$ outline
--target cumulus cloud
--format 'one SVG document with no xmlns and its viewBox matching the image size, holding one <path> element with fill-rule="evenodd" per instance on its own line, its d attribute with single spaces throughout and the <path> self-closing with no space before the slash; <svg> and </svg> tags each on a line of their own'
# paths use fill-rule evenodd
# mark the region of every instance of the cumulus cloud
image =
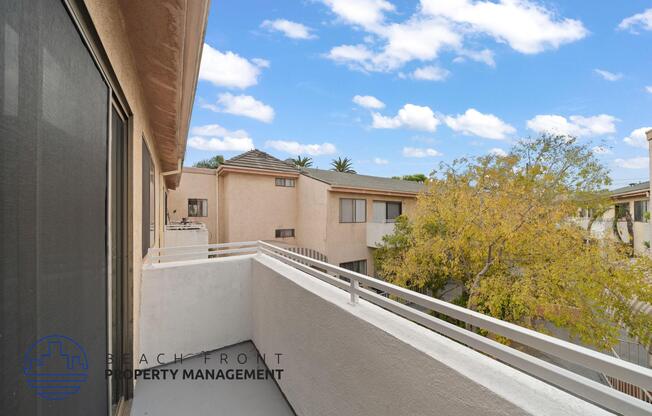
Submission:
<svg viewBox="0 0 652 416">
<path fill-rule="evenodd" d="M 610 115 L 604 114 L 588 117 L 573 115 L 568 118 L 558 115 L 538 115 L 527 121 L 527 127 L 531 130 L 538 132 L 545 132 L 555 134 L 583 137 L 598 136 L 615 133 L 615 122 L 619 120 Z"/>
<path fill-rule="evenodd" d="M 335 14 L 344 22 L 372 30 L 384 21 L 384 13 L 394 11 L 395 9 L 394 5 L 387 1 L 383 0 L 324 0 L 324 2 L 331 10 Z"/>
<path fill-rule="evenodd" d="M 622 141 L 631 146 L 640 148 L 644 149 L 648 149 L 648 142 L 646 132 L 652 130 L 652 127 L 644 127 L 633 130 L 627 137 Z"/>
<path fill-rule="evenodd" d="M 372 127 L 380 129 L 390 129 L 403 128 L 433 132 L 435 131 L 440 122 L 435 116 L 434 112 L 428 106 L 420 106 L 412 104 L 405 104 L 398 112 L 397 116 L 391 117 L 384 116 L 378 113 L 372 113 Z"/>
<path fill-rule="evenodd" d="M 260 73 L 260 68 L 269 66 L 269 62 L 264 60 L 256 59 L 250 61 L 230 51 L 222 52 L 204 43 L 201 62 L 200 66 L 199 79 L 208 81 L 218 86 L 243 89 L 257 84 Z"/>
<path fill-rule="evenodd" d="M 527 54 L 533 54 L 557 48 L 564 44 L 582 39 L 588 33 L 581 21 L 558 16 L 535 0 L 501 0 L 497 2 L 489 1 L 457 0 L 442 1 L 436 0 L 421 0 L 416 12 L 401 22 L 387 22 L 384 15 L 395 10 L 393 5 L 384 0 L 324 0 L 325 4 L 343 21 L 365 31 L 368 45 L 342 45 L 334 47 L 326 56 L 339 63 L 346 63 L 349 67 L 366 71 L 394 71 L 410 61 L 432 62 L 442 51 L 449 50 L 456 52 L 458 56 L 457 61 L 469 59 L 495 66 L 493 52 L 488 49 L 474 51 L 465 46 L 466 40 L 484 36 L 492 38 L 498 43 L 507 44 L 516 51 Z"/>
<path fill-rule="evenodd" d="M 404 157 L 416 158 L 435 157 L 440 156 L 443 154 L 435 149 L 429 148 L 425 148 L 403 147 L 402 153 Z"/>
<path fill-rule="evenodd" d="M 193 127 L 190 131 L 191 136 L 188 140 L 188 146 L 195 149 L 207 151 L 246 151 L 254 148 L 254 144 L 252 140 L 248 135 L 246 131 L 242 130 L 230 131 L 217 124 L 212 124 L 208 125 Z"/>
<path fill-rule="evenodd" d="M 390 162 L 388 160 L 376 157 L 376 158 L 373 159 L 373 163 L 377 165 L 386 165 Z"/>
<path fill-rule="evenodd" d="M 508 153 L 504 150 L 500 148 L 493 148 L 489 150 L 489 154 L 497 156 L 504 157 L 508 155 Z"/>
<path fill-rule="evenodd" d="M 614 160 L 615 165 L 622 168 L 629 169 L 647 169 L 649 166 L 649 157 L 633 157 L 635 158 L 623 159 L 619 158 Z"/>
<path fill-rule="evenodd" d="M 385 107 L 385 104 L 374 96 L 365 96 L 357 95 L 353 97 L 352 101 L 356 104 L 362 107 L 369 109 L 381 109 Z"/>
<path fill-rule="evenodd" d="M 647 92 L 652 94 L 652 86 L 646 86 L 645 89 Z"/>
<path fill-rule="evenodd" d="M 470 107 L 464 114 L 453 116 L 446 116 L 444 120 L 447 126 L 453 130 L 462 134 L 476 136 L 490 139 L 499 140 L 505 139 L 510 135 L 517 131 L 514 127 L 492 114 L 484 114 Z"/>
<path fill-rule="evenodd" d="M 308 39 L 312 39 L 316 37 L 312 32 L 312 29 L 302 24 L 284 19 L 278 19 L 274 20 L 265 20 L 261 25 L 261 27 L 271 31 L 279 32 L 292 39 L 300 39 L 304 40 Z"/>
<path fill-rule="evenodd" d="M 628 30 L 632 33 L 638 33 L 638 30 L 652 31 L 652 7 L 642 12 L 626 18 L 621 21 L 617 29 L 624 30 Z"/>
<path fill-rule="evenodd" d="M 615 73 L 600 69 L 594 69 L 594 72 L 601 76 L 604 79 L 611 82 L 620 80 L 623 76 L 621 73 Z"/>
<path fill-rule="evenodd" d="M 450 75 L 450 71 L 433 65 L 428 65 L 417 69 L 411 73 L 411 77 L 417 80 L 438 81 L 442 81 L 446 79 Z"/>
<path fill-rule="evenodd" d="M 272 107 L 265 104 L 248 95 L 235 95 L 228 93 L 223 93 L 218 96 L 217 105 L 203 103 L 201 107 L 217 112 L 220 112 L 252 118 L 264 122 L 269 123 L 274 119 L 275 113 Z"/>
<path fill-rule="evenodd" d="M 280 151 L 294 155 L 306 154 L 312 156 L 330 155 L 337 152 L 335 145 L 326 142 L 321 144 L 304 144 L 294 141 L 270 140 L 265 142 L 265 146 Z"/>
</svg>

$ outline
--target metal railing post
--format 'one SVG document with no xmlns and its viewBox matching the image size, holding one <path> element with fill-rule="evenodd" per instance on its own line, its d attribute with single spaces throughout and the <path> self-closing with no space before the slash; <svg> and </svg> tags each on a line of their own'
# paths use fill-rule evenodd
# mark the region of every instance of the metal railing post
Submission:
<svg viewBox="0 0 652 416">
<path fill-rule="evenodd" d="M 354 305 L 358 303 L 359 299 L 358 290 L 359 286 L 359 282 L 357 279 L 351 278 L 350 281 L 350 303 Z"/>
</svg>

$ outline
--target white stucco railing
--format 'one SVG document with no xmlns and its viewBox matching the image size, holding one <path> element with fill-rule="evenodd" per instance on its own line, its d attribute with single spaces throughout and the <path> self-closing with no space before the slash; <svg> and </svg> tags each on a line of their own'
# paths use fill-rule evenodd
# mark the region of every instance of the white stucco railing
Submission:
<svg viewBox="0 0 652 416">
<path fill-rule="evenodd" d="M 382 243 L 382 239 L 385 235 L 392 234 L 394 231 L 395 222 L 368 222 L 366 225 L 366 234 L 367 246 L 374 248 Z"/>
<path fill-rule="evenodd" d="M 182 267 L 184 260 L 200 260 L 210 263 L 211 259 L 253 253 L 272 258 L 348 292 L 351 305 L 356 306 L 363 299 L 511 366 L 613 412 L 629 415 L 652 415 L 652 405 L 559 366 L 493 340 L 463 326 L 459 326 L 435 317 L 425 312 L 431 311 L 442 314 L 476 328 L 480 328 L 541 352 L 547 355 L 626 382 L 652 392 L 652 370 L 507 322 L 422 294 L 401 287 L 298 254 L 269 243 L 259 241 L 164 249 L 151 249 L 148 258 L 148 264 L 171 262 Z M 420 309 L 405 304 L 419 305 Z"/>
<path fill-rule="evenodd" d="M 356 303 L 360 297 L 448 337 L 550 383 L 609 410 L 628 415 L 652 415 L 652 405 L 620 392 L 607 386 L 461 327 L 434 317 L 376 292 L 381 292 L 439 313 L 509 339 L 555 357 L 630 383 L 652 392 L 652 370 L 525 328 L 373 278 L 296 254 L 267 243 L 259 242 L 259 250 L 264 254 L 268 255 L 349 292 L 352 303 Z M 340 278 L 345 277 L 349 283 Z"/>
</svg>

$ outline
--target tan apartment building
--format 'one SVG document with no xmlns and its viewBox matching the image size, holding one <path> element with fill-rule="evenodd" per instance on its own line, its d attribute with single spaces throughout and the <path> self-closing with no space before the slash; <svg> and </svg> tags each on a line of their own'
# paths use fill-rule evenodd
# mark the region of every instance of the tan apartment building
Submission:
<svg viewBox="0 0 652 416">
<path fill-rule="evenodd" d="M 0 382 L 2 394 L 0 415 L 115 415 L 124 411 L 122 404 L 132 395 L 133 381 L 105 374 L 107 354 L 130 357 L 108 365 L 116 371 L 132 368 L 139 351 L 141 264 L 149 248 L 163 244 L 164 193 L 179 183 L 207 19 L 208 0 L 182 2 L 166 0 L 11 0 L 0 2 L 0 204 L 3 243 L 0 247 L 0 302 L 2 309 Z M 25 381 L 25 374 L 42 374 L 38 354 L 58 344 L 61 354 L 82 353 L 77 365 L 88 374 L 78 395 L 40 387 Z"/>
<path fill-rule="evenodd" d="M 185 168 L 179 189 L 168 195 L 168 210 L 170 217 L 179 220 L 179 213 L 186 214 L 196 199 L 206 199 L 208 218 L 189 216 L 187 220 L 205 222 L 211 229 L 216 222 L 217 238 L 211 238 L 211 243 L 219 243 L 262 240 L 274 242 L 306 253 L 333 264 L 374 276 L 373 251 L 384 235 L 393 232 L 394 220 L 398 215 L 409 213 L 416 203 L 416 196 L 425 187 L 421 183 L 378 177 L 307 168 L 299 168 L 259 150 L 253 150 L 226 160 L 216 171 L 216 184 L 207 179 L 213 174 L 208 169 Z M 214 189 L 217 193 L 216 204 L 211 201 Z"/>
</svg>

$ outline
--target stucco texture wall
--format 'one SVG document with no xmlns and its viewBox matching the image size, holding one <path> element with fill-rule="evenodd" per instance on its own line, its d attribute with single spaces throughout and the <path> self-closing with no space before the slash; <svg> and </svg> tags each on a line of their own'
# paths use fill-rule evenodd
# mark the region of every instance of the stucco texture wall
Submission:
<svg viewBox="0 0 652 416">
<path fill-rule="evenodd" d="M 275 175 L 264 175 L 230 172 L 224 175 L 221 174 L 218 191 L 220 208 L 218 225 L 221 242 L 234 242 L 264 240 L 269 241 L 273 240 L 295 245 L 297 238 L 275 238 L 275 229 L 295 229 L 296 234 L 298 212 L 297 203 L 297 188 L 275 186 Z"/>
<path fill-rule="evenodd" d="M 133 277 L 134 357 L 138 356 L 139 346 L 138 331 L 140 307 L 140 299 L 142 252 L 142 140 L 147 140 L 155 168 L 156 190 L 160 190 L 162 186 L 161 169 L 156 145 L 154 141 L 150 122 L 146 110 L 144 96 L 141 83 L 130 47 L 129 37 L 125 30 L 124 20 L 117 2 L 101 0 L 84 0 L 85 4 L 108 57 L 111 68 L 117 79 L 131 112 L 128 116 L 129 190 L 128 213 L 129 223 L 127 235 L 132 237 L 128 243 L 129 259 L 129 271 Z M 155 212 L 157 228 L 154 244 L 158 246 L 162 228 L 162 202 L 161 193 L 157 191 Z"/>
</svg>

